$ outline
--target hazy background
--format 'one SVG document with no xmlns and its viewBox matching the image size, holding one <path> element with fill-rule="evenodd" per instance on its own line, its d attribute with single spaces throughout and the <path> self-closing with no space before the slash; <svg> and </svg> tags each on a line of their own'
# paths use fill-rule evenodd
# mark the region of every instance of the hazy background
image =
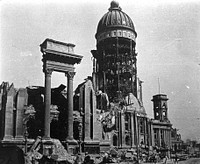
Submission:
<svg viewBox="0 0 200 164">
<path fill-rule="evenodd" d="M 132 18 L 138 35 L 136 49 L 138 53 L 138 76 L 144 81 L 143 88 L 143 99 L 146 110 L 149 117 L 153 118 L 152 101 L 151 103 L 152 96 L 158 93 L 158 77 L 160 81 L 161 93 L 168 94 L 169 118 L 173 126 L 177 128 L 182 135 L 182 139 L 197 139 L 200 143 L 200 42 L 200 1 L 190 0 L 186 1 L 170 0 L 144 0 L 140 1 L 132 0 L 118 0 L 121 8 L 126 13 Z M 40 51 L 39 46 L 47 37 L 59 41 L 76 44 L 75 53 L 85 56 L 80 64 L 76 66 L 76 74 L 74 80 L 74 89 L 89 75 L 92 73 L 92 63 L 90 50 L 96 49 L 96 43 L 95 36 L 97 25 L 102 16 L 107 12 L 110 5 L 111 0 L 89 0 L 83 1 L 79 0 L 59 1 L 25 1 L 17 0 L 13 1 L 5 0 L 1 0 L 0 3 L 0 41 L 1 67 L 0 82 L 7 81 L 14 84 L 15 88 L 25 87 L 31 85 L 35 85 L 44 86 L 44 75 L 42 71 L 42 55 Z M 58 87 L 61 83 L 66 84 L 66 77 L 61 73 L 54 72 L 52 76 L 52 87 Z"/>
</svg>

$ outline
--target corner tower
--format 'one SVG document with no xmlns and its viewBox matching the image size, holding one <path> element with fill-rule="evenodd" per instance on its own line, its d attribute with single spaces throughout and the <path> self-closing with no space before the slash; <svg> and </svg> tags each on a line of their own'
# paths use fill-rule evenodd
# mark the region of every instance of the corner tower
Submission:
<svg viewBox="0 0 200 164">
<path fill-rule="evenodd" d="M 167 95 L 163 94 L 156 94 L 158 95 L 154 95 L 152 100 L 153 102 L 154 118 L 155 120 L 164 121 L 162 122 L 167 121 L 168 121 L 168 112 L 167 99 L 168 101 Z"/>
<path fill-rule="evenodd" d="M 137 69 L 136 62 L 137 62 L 135 50 L 136 40 L 137 34 L 135 30 L 134 25 L 130 17 L 125 13 L 121 9 L 118 2 L 112 1 L 109 8 L 107 13 L 101 18 L 98 24 L 97 31 L 95 36 L 97 41 L 97 50 L 92 50 L 93 57 L 93 79 L 94 87 L 96 91 L 100 90 L 104 92 L 108 95 L 110 101 L 117 102 L 121 96 L 122 97 L 126 96 L 130 93 L 133 93 L 134 96 L 137 97 Z"/>
</svg>

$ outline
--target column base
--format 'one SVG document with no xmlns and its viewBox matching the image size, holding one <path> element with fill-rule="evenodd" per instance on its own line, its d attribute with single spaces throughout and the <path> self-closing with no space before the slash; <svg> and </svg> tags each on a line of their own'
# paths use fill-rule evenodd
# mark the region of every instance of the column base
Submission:
<svg viewBox="0 0 200 164">
<path fill-rule="evenodd" d="M 78 145 L 78 142 L 74 139 L 66 139 L 66 142 L 69 144 L 74 145 Z"/>
<path fill-rule="evenodd" d="M 22 136 L 17 136 L 13 139 L 16 141 L 24 141 L 26 139 Z"/>
<path fill-rule="evenodd" d="M 73 139 L 66 139 L 65 145 L 67 146 L 65 146 L 69 154 L 76 154 L 78 151 L 79 146 L 77 141 Z"/>
<path fill-rule="evenodd" d="M 110 142 L 108 141 L 101 141 L 100 144 L 100 152 L 105 152 L 110 150 Z"/>
<path fill-rule="evenodd" d="M 84 141 L 84 145 L 83 143 L 84 147 L 84 152 L 88 152 L 90 154 L 99 154 L 100 152 L 100 142 L 98 140 L 94 141 L 96 140 L 92 140 L 88 141 Z"/>
<path fill-rule="evenodd" d="M 4 142 L 9 141 L 13 141 L 14 139 L 14 137 L 10 135 L 6 135 L 8 136 L 4 136 L 3 141 L 6 141 Z"/>
<path fill-rule="evenodd" d="M 42 137 L 42 142 L 48 142 L 49 141 L 50 143 L 51 139 L 50 137 L 43 136 L 45 137 Z"/>
<path fill-rule="evenodd" d="M 53 151 L 53 140 L 52 142 L 51 138 L 47 137 L 43 137 L 42 142 L 42 147 L 43 155 L 45 156 L 49 156 L 53 153 L 52 149 Z"/>
</svg>

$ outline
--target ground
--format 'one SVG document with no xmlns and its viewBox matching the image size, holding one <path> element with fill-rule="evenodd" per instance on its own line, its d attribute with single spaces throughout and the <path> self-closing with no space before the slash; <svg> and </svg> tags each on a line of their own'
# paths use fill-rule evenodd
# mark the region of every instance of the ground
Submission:
<svg viewBox="0 0 200 164">
<path fill-rule="evenodd" d="M 200 164 L 200 158 L 190 158 L 190 159 L 183 161 L 179 161 L 178 164 Z M 166 164 L 175 164 L 172 160 L 169 159 Z M 160 162 L 158 163 L 156 164 L 164 164 L 166 163 Z M 154 164 L 152 163 L 141 163 L 144 164 Z"/>
<path fill-rule="evenodd" d="M 185 161 L 181 161 L 177 164 L 200 164 L 200 158 L 191 158 Z"/>
</svg>

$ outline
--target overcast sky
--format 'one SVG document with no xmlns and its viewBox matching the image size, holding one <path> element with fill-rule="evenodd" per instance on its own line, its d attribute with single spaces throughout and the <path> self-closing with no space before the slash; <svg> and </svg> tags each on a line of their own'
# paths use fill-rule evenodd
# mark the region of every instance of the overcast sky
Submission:
<svg viewBox="0 0 200 164">
<path fill-rule="evenodd" d="M 152 103 L 151 100 L 153 95 L 158 94 L 158 78 L 159 78 L 161 89 L 161 93 L 167 94 L 169 99 L 168 103 L 169 109 L 169 118 L 174 127 L 176 127 L 182 135 L 182 139 L 196 139 L 200 141 L 200 1 L 196 0 L 180 0 L 143 0 L 139 1 L 133 0 L 118 0 L 119 4 L 123 11 L 129 15 L 133 21 L 138 35 L 136 42 L 136 50 L 138 53 L 138 77 L 144 81 L 143 86 L 143 100 L 146 111 L 149 117 L 153 117 Z M 75 53 L 84 56 L 82 63 L 76 66 L 76 74 L 74 80 L 74 88 L 88 76 L 91 76 L 92 71 L 91 50 L 96 48 L 96 43 L 95 36 L 97 25 L 102 16 L 107 12 L 110 5 L 111 0 L 89 0 L 83 1 L 79 0 L 59 1 L 26 1 L 16 0 L 14 1 L 4 0 L 0 2 L 1 7 L 0 16 L 1 21 L 0 26 L 0 39 L 1 69 L 0 80 L 14 83 L 15 88 L 25 87 L 31 85 L 35 85 L 44 86 L 44 75 L 42 71 L 42 55 L 38 46 L 47 38 L 49 38 L 63 42 L 76 44 Z M 61 83 L 66 85 L 66 77 L 60 73 L 53 73 L 52 78 L 52 87 L 58 87 Z"/>
</svg>

